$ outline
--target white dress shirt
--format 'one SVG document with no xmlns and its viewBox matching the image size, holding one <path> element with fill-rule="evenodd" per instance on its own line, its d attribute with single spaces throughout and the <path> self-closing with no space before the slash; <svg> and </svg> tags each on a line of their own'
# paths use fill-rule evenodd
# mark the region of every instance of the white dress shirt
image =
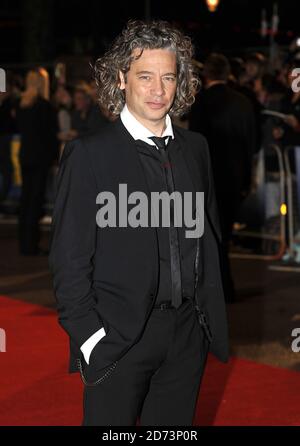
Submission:
<svg viewBox="0 0 300 446">
<path fill-rule="evenodd" d="M 152 132 L 141 124 L 133 115 L 128 109 L 126 103 L 123 109 L 120 114 L 121 119 L 123 124 L 127 130 L 135 140 L 139 139 L 151 145 L 156 146 L 154 142 L 149 137 L 157 136 Z M 161 136 L 161 137 L 168 136 L 174 139 L 174 135 L 170 116 L 167 113 L 165 122 L 166 128 Z"/>
<path fill-rule="evenodd" d="M 128 109 L 126 103 L 123 109 L 120 114 L 121 121 L 127 130 L 135 140 L 141 140 L 149 144 L 154 146 L 158 149 L 154 142 L 149 138 L 156 135 L 148 129 L 141 124 L 133 115 Z M 89 338 L 88 338 L 80 348 L 84 356 L 86 362 L 89 364 L 89 359 L 92 351 L 96 345 L 106 334 L 105 329 L 102 327 Z M 167 136 L 174 139 L 174 135 L 170 116 L 167 113 L 165 123 L 166 127 L 161 137 Z"/>
</svg>

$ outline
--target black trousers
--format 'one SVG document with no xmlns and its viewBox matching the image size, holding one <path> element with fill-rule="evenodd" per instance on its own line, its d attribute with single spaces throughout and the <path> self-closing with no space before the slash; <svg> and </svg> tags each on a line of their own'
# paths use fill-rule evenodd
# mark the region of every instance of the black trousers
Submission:
<svg viewBox="0 0 300 446">
<path fill-rule="evenodd" d="M 209 344 L 198 321 L 193 301 L 187 300 L 177 309 L 153 309 L 141 338 L 120 360 L 111 375 L 95 386 L 84 386 L 84 411 L 83 426 L 135 426 L 138 419 L 141 426 L 188 426 L 192 425 L 200 385 L 206 362 Z"/>
<path fill-rule="evenodd" d="M 18 225 L 19 247 L 20 254 L 37 254 L 39 246 L 40 237 L 39 220 L 42 217 L 45 194 L 47 184 L 48 166 L 26 167 L 21 164 L 22 172 L 22 186 L 20 204 Z"/>
<path fill-rule="evenodd" d="M 11 143 L 11 135 L 0 135 L 0 174 L 1 178 L 0 191 L 0 201 L 5 200 L 10 190 L 12 182 L 12 175 L 13 171 L 11 159 L 11 153 L 10 149 Z"/>
</svg>

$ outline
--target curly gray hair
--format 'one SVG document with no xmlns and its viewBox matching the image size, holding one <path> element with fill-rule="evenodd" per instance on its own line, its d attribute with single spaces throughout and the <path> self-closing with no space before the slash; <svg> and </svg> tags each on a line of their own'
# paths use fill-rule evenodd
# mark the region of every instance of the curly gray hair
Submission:
<svg viewBox="0 0 300 446">
<path fill-rule="evenodd" d="M 138 59 L 141 56 L 144 49 L 168 49 L 176 52 L 177 68 L 177 87 L 175 97 L 171 108 L 169 112 L 171 116 L 180 116 L 187 112 L 195 100 L 195 96 L 200 85 L 200 81 L 193 66 L 192 59 L 194 49 L 190 38 L 177 29 L 171 26 L 168 22 L 159 20 L 148 23 L 136 20 L 129 20 L 126 27 L 118 37 L 113 42 L 110 49 L 101 57 L 97 59 L 93 68 L 98 91 L 98 100 L 100 105 L 115 115 L 119 115 L 125 104 L 125 98 L 124 91 L 120 89 L 119 71 L 123 72 L 125 77 L 130 68 L 131 61 Z M 141 53 L 134 58 L 131 53 L 136 49 L 141 49 Z"/>
</svg>

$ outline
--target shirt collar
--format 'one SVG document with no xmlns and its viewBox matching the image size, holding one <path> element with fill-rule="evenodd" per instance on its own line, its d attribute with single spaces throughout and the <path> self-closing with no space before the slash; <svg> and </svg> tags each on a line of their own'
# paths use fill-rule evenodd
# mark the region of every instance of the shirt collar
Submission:
<svg viewBox="0 0 300 446">
<path fill-rule="evenodd" d="M 156 135 L 148 129 L 141 124 L 133 115 L 128 109 L 126 103 L 123 109 L 120 114 L 121 119 L 123 124 L 127 130 L 135 140 L 141 140 L 147 143 L 156 147 L 155 142 L 148 138 Z M 162 135 L 162 137 L 166 136 L 170 137 L 174 140 L 174 135 L 170 116 L 167 113 L 165 122 L 166 124 L 166 128 Z"/>
</svg>

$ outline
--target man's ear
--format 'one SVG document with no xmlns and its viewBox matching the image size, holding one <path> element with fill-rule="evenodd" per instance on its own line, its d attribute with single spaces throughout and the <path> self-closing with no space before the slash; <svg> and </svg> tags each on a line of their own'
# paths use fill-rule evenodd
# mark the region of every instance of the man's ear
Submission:
<svg viewBox="0 0 300 446">
<path fill-rule="evenodd" d="M 123 72 L 119 70 L 119 81 L 120 79 L 119 87 L 122 91 L 123 90 L 125 89 L 125 77 Z"/>
</svg>

